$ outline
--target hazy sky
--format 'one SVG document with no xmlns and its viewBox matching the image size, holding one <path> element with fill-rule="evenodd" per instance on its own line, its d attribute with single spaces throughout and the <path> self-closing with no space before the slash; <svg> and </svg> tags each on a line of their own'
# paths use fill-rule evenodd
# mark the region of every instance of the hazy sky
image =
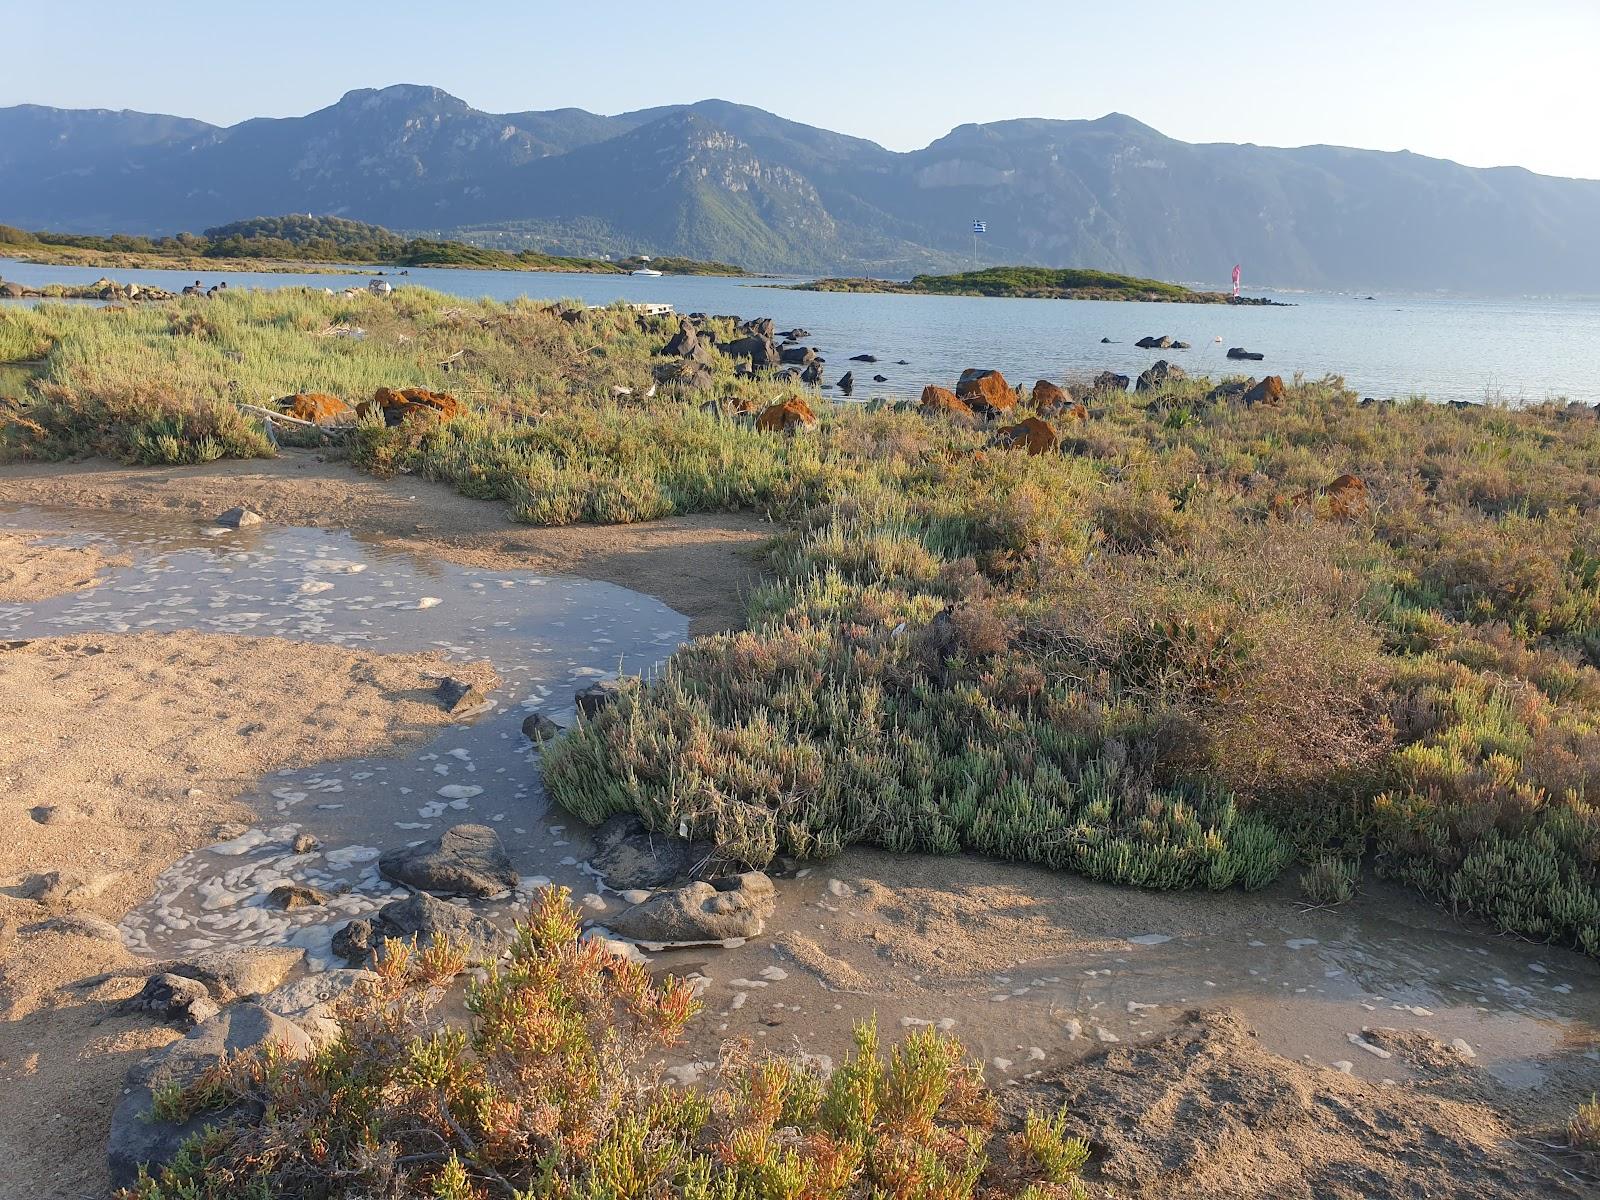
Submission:
<svg viewBox="0 0 1600 1200">
<path fill-rule="evenodd" d="M 435 84 L 491 112 L 577 106 L 604 113 L 719 96 L 905 150 L 922 145 L 960 123 L 1024 116 L 1080 118 L 1121 110 L 1183 140 L 1295 145 L 1320 142 L 1425 153 L 1474 165 L 1518 164 L 1547 173 L 1600 178 L 1600 94 L 1592 63 L 1600 38 L 1600 0 L 1351 0 L 1319 5 L 1297 0 L 1146 0 L 1134 3 L 1026 0 L 805 0 L 793 4 L 497 0 L 467 4 L 306 0 L 178 2 L 174 0 L 0 0 L 0 105 L 25 102 L 170 112 L 227 124 L 253 115 L 295 115 L 322 107 L 352 88 L 407 82 Z"/>
</svg>

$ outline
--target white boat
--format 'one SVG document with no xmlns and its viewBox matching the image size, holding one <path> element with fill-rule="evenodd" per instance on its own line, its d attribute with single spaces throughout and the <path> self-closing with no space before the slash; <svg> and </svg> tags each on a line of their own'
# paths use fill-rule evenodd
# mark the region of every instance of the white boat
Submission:
<svg viewBox="0 0 1600 1200">
<path fill-rule="evenodd" d="M 664 272 L 649 268 L 640 268 L 630 272 L 631 275 L 645 277 L 661 277 Z"/>
</svg>

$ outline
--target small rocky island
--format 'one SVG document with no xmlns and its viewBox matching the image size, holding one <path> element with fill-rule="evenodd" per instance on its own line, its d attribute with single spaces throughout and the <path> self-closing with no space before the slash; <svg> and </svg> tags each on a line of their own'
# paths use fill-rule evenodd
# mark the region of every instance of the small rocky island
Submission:
<svg viewBox="0 0 1600 1200">
<path fill-rule="evenodd" d="M 949 275 L 918 275 L 907 281 L 860 278 L 824 278 L 793 285 L 792 290 L 835 292 L 861 292 L 993 297 L 1131 301 L 1262 306 L 1287 306 L 1264 297 L 1242 297 L 1223 292 L 1199 292 L 1179 284 L 1088 269 L 1014 266 L 1000 266 Z"/>
</svg>

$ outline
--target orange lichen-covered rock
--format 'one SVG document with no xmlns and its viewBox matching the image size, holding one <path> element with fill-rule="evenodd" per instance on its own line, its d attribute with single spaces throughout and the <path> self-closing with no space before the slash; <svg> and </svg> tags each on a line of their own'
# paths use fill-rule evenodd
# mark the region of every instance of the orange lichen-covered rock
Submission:
<svg viewBox="0 0 1600 1200">
<path fill-rule="evenodd" d="M 1045 454 L 1056 449 L 1059 443 L 1058 435 L 1052 426 L 1041 418 L 1034 416 L 1000 430 L 997 436 L 997 444 L 1012 448 L 1025 448 L 1030 456 Z"/>
<path fill-rule="evenodd" d="M 1344 473 L 1325 486 L 1316 488 L 1309 488 L 1295 495 L 1291 500 L 1295 507 L 1312 507 L 1320 496 L 1327 500 L 1327 516 L 1341 520 L 1351 520 L 1365 512 L 1369 505 L 1369 493 L 1366 483 L 1355 475 Z"/>
<path fill-rule="evenodd" d="M 1049 380 L 1041 379 L 1034 384 L 1032 396 L 1034 404 L 1040 415 L 1047 416 L 1063 416 L 1073 419 L 1088 420 L 1088 409 L 1079 401 L 1075 400 L 1070 392 Z"/>
<path fill-rule="evenodd" d="M 320 423 L 336 419 L 352 412 L 351 406 L 339 397 L 327 393 L 310 392 L 295 394 L 282 398 L 274 403 L 288 415 L 304 420 Z"/>
<path fill-rule="evenodd" d="M 447 420 L 459 415 L 462 406 L 458 400 L 451 395 L 418 388 L 393 389 L 385 387 L 380 387 L 374 391 L 373 400 L 380 406 L 388 420 L 394 421 L 423 416 L 432 416 Z"/>
<path fill-rule="evenodd" d="M 1340 475 L 1324 489 L 1330 511 L 1334 516 L 1345 519 L 1351 518 L 1366 510 L 1369 502 L 1368 490 L 1364 481 L 1348 472 Z"/>
<path fill-rule="evenodd" d="M 963 371 L 956 389 L 956 395 L 965 402 L 975 411 L 985 416 L 994 417 L 1009 411 L 1016 406 L 1017 398 L 1015 393 L 999 371 L 971 368 Z"/>
<path fill-rule="evenodd" d="M 925 415 L 945 414 L 970 418 L 975 415 L 972 409 L 961 399 L 947 389 L 934 385 L 929 385 L 922 391 L 920 404 L 921 410 Z"/>
<path fill-rule="evenodd" d="M 756 428 L 764 431 L 793 433 L 815 426 L 817 418 L 805 401 L 795 397 L 791 397 L 764 410 L 756 420 Z"/>
<path fill-rule="evenodd" d="M 1280 376 L 1268 376 L 1246 390 L 1242 398 L 1247 405 L 1281 403 L 1285 395 L 1285 386 Z"/>
</svg>

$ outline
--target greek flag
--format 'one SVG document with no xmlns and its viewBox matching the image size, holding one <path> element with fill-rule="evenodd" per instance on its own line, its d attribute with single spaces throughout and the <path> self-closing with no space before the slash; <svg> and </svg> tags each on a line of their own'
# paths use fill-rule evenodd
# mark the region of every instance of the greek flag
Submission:
<svg viewBox="0 0 1600 1200">
<path fill-rule="evenodd" d="M 972 231 L 974 235 L 985 234 L 987 233 L 986 221 L 975 219 L 972 222 Z"/>
</svg>

